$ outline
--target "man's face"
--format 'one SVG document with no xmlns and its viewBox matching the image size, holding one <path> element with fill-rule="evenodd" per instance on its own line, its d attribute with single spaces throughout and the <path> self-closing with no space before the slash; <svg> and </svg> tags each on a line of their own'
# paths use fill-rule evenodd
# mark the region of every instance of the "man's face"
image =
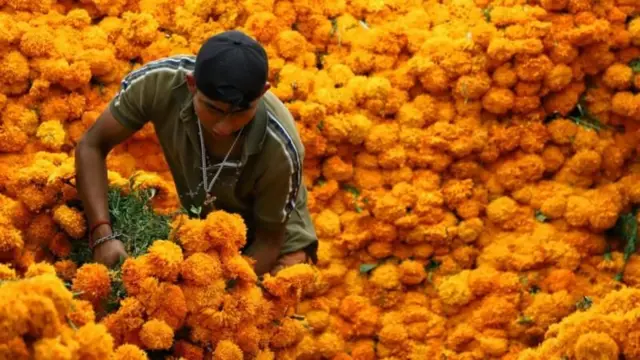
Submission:
<svg viewBox="0 0 640 360">
<path fill-rule="evenodd" d="M 223 137 L 232 136 L 250 122 L 253 118 L 256 112 L 256 107 L 254 103 L 249 109 L 231 111 L 231 105 L 221 102 L 211 100 L 201 93 L 197 91 L 193 99 L 195 112 L 202 125 L 205 130 L 215 137 Z"/>
<path fill-rule="evenodd" d="M 232 109 L 231 104 L 213 100 L 208 98 L 195 87 L 195 80 L 192 75 L 188 75 L 188 83 L 190 91 L 194 94 L 193 100 L 194 108 L 196 114 L 206 132 L 210 133 L 212 136 L 220 138 L 234 135 L 252 120 L 257 110 L 258 100 L 255 100 L 248 109 Z M 265 91 L 267 90 L 268 86 L 266 86 Z"/>
</svg>

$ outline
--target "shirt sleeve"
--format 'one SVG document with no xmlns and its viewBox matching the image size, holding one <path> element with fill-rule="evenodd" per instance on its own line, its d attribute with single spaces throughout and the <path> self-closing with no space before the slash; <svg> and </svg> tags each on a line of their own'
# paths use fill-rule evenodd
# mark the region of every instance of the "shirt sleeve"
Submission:
<svg viewBox="0 0 640 360">
<path fill-rule="evenodd" d="M 118 92 L 109 104 L 109 108 L 114 118 L 127 128 L 136 131 L 141 129 L 149 120 L 149 113 L 155 94 L 155 76 L 152 74 L 144 74 L 145 69 L 140 69 L 131 73 L 121 81 L 121 85 Z"/>
<path fill-rule="evenodd" d="M 292 211 L 295 208 L 302 179 L 302 164 L 298 152 L 291 142 L 288 144 L 282 143 L 282 151 L 279 151 L 270 158 L 268 166 L 265 172 L 258 180 L 256 184 L 255 191 L 254 215 L 256 220 L 256 225 L 269 230 L 276 229 L 287 222 Z"/>
</svg>

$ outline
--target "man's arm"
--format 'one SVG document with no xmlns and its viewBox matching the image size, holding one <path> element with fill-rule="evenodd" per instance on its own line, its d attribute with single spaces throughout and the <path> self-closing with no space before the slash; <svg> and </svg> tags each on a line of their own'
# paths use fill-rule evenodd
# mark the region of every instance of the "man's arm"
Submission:
<svg viewBox="0 0 640 360">
<path fill-rule="evenodd" d="M 297 149 L 286 139 L 286 134 L 271 132 L 267 136 L 274 136 L 275 140 L 271 147 L 266 149 L 264 173 L 260 176 L 255 186 L 255 194 L 254 211 L 256 232 L 254 241 L 247 251 L 256 261 L 255 270 L 258 275 L 270 272 L 276 265 L 287 236 L 286 228 L 291 212 L 294 211 L 302 179 L 302 163 Z"/>
<path fill-rule="evenodd" d="M 106 158 L 110 151 L 117 145 L 129 138 L 135 131 L 127 128 L 120 124 L 113 116 L 108 107 L 101 115 L 95 123 L 85 134 L 77 145 L 75 150 L 76 184 L 79 196 L 83 204 L 89 226 L 110 220 L 107 201 L 108 185 Z M 119 241 L 110 241 L 97 246 L 94 250 L 94 260 L 109 266 L 115 265 L 121 256 L 126 256 L 123 244 Z M 113 234 L 110 225 L 105 224 L 95 228 L 92 238 L 96 239 Z"/>
<path fill-rule="evenodd" d="M 97 239 L 113 234 L 110 224 L 98 225 L 110 220 L 108 208 L 108 185 L 106 157 L 113 148 L 127 139 L 144 126 L 149 119 L 149 111 L 154 105 L 156 76 L 152 75 L 143 76 L 132 73 L 122 81 L 120 90 L 112 100 L 98 119 L 84 135 L 76 147 L 75 153 L 77 190 L 84 207 L 90 231 L 95 230 L 88 236 L 92 239 Z M 109 241 L 98 245 L 93 250 L 94 260 L 111 267 L 116 264 L 121 256 L 127 256 L 123 244 L 119 241 Z"/>
</svg>

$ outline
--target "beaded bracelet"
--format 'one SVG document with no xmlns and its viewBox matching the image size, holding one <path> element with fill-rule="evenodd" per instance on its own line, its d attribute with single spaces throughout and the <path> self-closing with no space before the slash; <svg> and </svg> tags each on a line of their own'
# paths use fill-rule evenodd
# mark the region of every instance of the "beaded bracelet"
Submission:
<svg viewBox="0 0 640 360">
<path fill-rule="evenodd" d="M 119 233 L 112 233 L 111 235 L 105 236 L 96 240 L 93 244 L 90 245 L 91 250 L 92 250 L 99 245 L 105 242 L 112 240 L 116 240 L 120 235 Z"/>
</svg>

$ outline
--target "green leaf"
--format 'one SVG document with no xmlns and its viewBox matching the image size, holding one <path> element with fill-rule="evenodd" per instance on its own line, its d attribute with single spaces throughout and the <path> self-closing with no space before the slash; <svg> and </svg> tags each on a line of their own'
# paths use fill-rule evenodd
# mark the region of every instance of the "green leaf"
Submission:
<svg viewBox="0 0 640 360">
<path fill-rule="evenodd" d="M 607 243 L 606 246 L 605 251 L 603 255 L 605 261 L 612 261 L 612 256 L 610 244 Z"/>
<path fill-rule="evenodd" d="M 346 191 L 350 193 L 356 197 L 356 198 L 360 196 L 360 191 L 355 187 L 351 185 L 344 185 L 343 188 Z"/>
<path fill-rule="evenodd" d="M 538 210 L 536 210 L 535 213 L 535 217 L 537 221 L 544 223 L 548 218 L 542 211 Z"/>
<path fill-rule="evenodd" d="M 629 65 L 634 73 L 640 73 L 640 58 L 633 59 L 635 60 L 630 61 Z"/>
<path fill-rule="evenodd" d="M 199 217 L 202 212 L 202 207 L 197 207 L 193 205 L 192 205 L 190 209 L 190 212 L 195 215 Z"/>
<path fill-rule="evenodd" d="M 362 274 L 366 274 L 370 272 L 379 266 L 379 264 L 361 264 L 359 268 L 360 273 Z"/>
<path fill-rule="evenodd" d="M 492 7 L 488 7 L 484 9 L 483 10 L 483 14 L 487 22 L 491 22 L 491 12 L 493 8 Z"/>
<path fill-rule="evenodd" d="M 321 131 L 324 129 L 324 124 L 323 120 L 322 120 L 318 122 L 317 127 L 318 130 Z"/>
<path fill-rule="evenodd" d="M 536 294 L 540 292 L 540 288 L 536 285 L 534 285 L 529 289 L 529 293 L 532 294 Z"/>
<path fill-rule="evenodd" d="M 433 273 L 440 267 L 441 263 L 441 262 L 433 258 L 431 258 L 428 264 L 425 265 L 425 269 L 427 272 L 427 278 L 428 282 L 432 283 Z"/>
<path fill-rule="evenodd" d="M 579 310 L 583 310 L 583 311 L 588 309 L 592 306 L 593 302 L 591 298 L 588 296 L 583 296 L 576 304 L 576 308 Z"/>
<path fill-rule="evenodd" d="M 522 316 L 520 316 L 517 321 L 519 325 L 520 324 L 526 325 L 530 324 L 533 324 L 534 321 L 533 320 L 531 317 L 524 315 Z"/>
</svg>

